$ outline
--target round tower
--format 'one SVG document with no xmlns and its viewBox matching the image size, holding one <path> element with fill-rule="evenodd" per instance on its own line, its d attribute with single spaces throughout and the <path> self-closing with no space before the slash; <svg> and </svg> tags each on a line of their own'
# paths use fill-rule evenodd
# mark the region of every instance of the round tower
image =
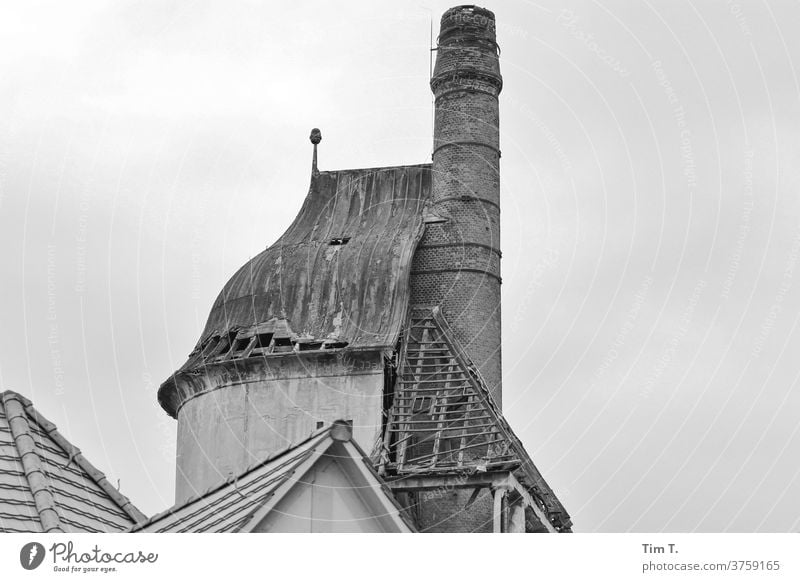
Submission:
<svg viewBox="0 0 800 582">
<path fill-rule="evenodd" d="M 442 15 L 435 68 L 430 83 L 435 99 L 435 118 L 433 147 L 431 216 L 414 257 L 411 280 L 411 302 L 413 306 L 438 305 L 461 343 L 479 370 L 499 406 L 502 394 L 501 351 L 499 124 L 498 96 L 502 88 L 494 13 L 470 4 L 450 9 Z"/>
</svg>

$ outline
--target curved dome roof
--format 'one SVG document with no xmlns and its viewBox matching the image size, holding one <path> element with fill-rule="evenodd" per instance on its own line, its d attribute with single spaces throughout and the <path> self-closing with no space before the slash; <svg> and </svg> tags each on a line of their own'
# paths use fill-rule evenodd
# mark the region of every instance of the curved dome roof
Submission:
<svg viewBox="0 0 800 582">
<path fill-rule="evenodd" d="M 328 347 L 375 348 L 395 345 L 405 316 L 409 297 L 408 282 L 413 254 L 423 229 L 423 209 L 431 190 L 430 164 L 335 171 L 314 173 L 310 189 L 301 210 L 291 226 L 275 243 L 240 268 L 225 285 L 213 305 L 205 328 L 195 349 L 176 375 L 214 361 L 295 349 L 324 349 Z M 161 393 L 174 381 L 174 375 L 160 389 L 162 406 L 169 395 Z"/>
</svg>

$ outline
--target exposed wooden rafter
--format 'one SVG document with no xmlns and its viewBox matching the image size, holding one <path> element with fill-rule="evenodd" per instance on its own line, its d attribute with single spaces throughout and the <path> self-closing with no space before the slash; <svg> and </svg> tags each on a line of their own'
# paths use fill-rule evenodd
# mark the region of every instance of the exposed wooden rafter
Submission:
<svg viewBox="0 0 800 582">
<path fill-rule="evenodd" d="M 440 310 L 435 307 L 427 309 L 411 309 L 404 332 L 397 377 L 387 415 L 382 449 L 372 456 L 380 472 L 392 480 L 391 487 L 397 490 L 423 490 L 427 488 L 486 486 L 516 491 L 548 531 L 570 531 L 570 517 L 535 466 L 492 398 L 485 382 L 456 339 Z"/>
</svg>

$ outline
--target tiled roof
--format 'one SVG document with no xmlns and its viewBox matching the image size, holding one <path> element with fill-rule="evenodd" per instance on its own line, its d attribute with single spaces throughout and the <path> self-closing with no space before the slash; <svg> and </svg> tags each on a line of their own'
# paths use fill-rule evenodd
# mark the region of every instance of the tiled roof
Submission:
<svg viewBox="0 0 800 582">
<path fill-rule="evenodd" d="M 253 525 L 253 519 L 258 511 L 275 496 L 286 489 L 281 486 L 296 481 L 308 461 L 325 453 L 335 440 L 343 440 L 331 435 L 343 421 L 339 421 L 314 433 L 304 441 L 281 450 L 249 468 L 241 474 L 231 478 L 208 490 L 133 527 L 131 531 L 158 533 L 170 532 L 175 533 L 190 532 L 203 533 L 247 532 Z M 346 444 L 356 460 L 361 463 L 374 479 L 372 490 L 375 494 L 384 496 L 409 531 L 415 530 L 412 523 L 405 515 L 391 492 L 374 470 L 366 455 L 350 437 L 351 429 L 347 428 Z"/>
<path fill-rule="evenodd" d="M 108 482 L 105 475 L 88 462 L 79 451 L 59 433 L 55 425 L 42 416 L 26 398 L 12 391 L 0 392 L 0 532 L 98 532 L 121 531 L 146 518 L 130 501 Z"/>
</svg>

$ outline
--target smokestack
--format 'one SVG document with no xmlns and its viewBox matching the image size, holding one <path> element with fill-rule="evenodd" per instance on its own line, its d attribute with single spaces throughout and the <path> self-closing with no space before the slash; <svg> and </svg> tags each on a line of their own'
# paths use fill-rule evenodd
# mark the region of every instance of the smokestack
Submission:
<svg viewBox="0 0 800 582">
<path fill-rule="evenodd" d="M 454 7 L 443 14 L 437 46 L 436 65 L 430 82 L 435 98 L 435 115 L 432 174 L 432 213 L 447 221 L 428 225 L 415 254 L 411 278 L 412 306 L 438 305 L 459 340 L 485 379 L 496 401 L 500 406 L 502 393 L 501 362 L 499 120 L 498 97 L 502 87 L 495 30 L 495 17 L 491 11 L 471 5 Z"/>
</svg>

